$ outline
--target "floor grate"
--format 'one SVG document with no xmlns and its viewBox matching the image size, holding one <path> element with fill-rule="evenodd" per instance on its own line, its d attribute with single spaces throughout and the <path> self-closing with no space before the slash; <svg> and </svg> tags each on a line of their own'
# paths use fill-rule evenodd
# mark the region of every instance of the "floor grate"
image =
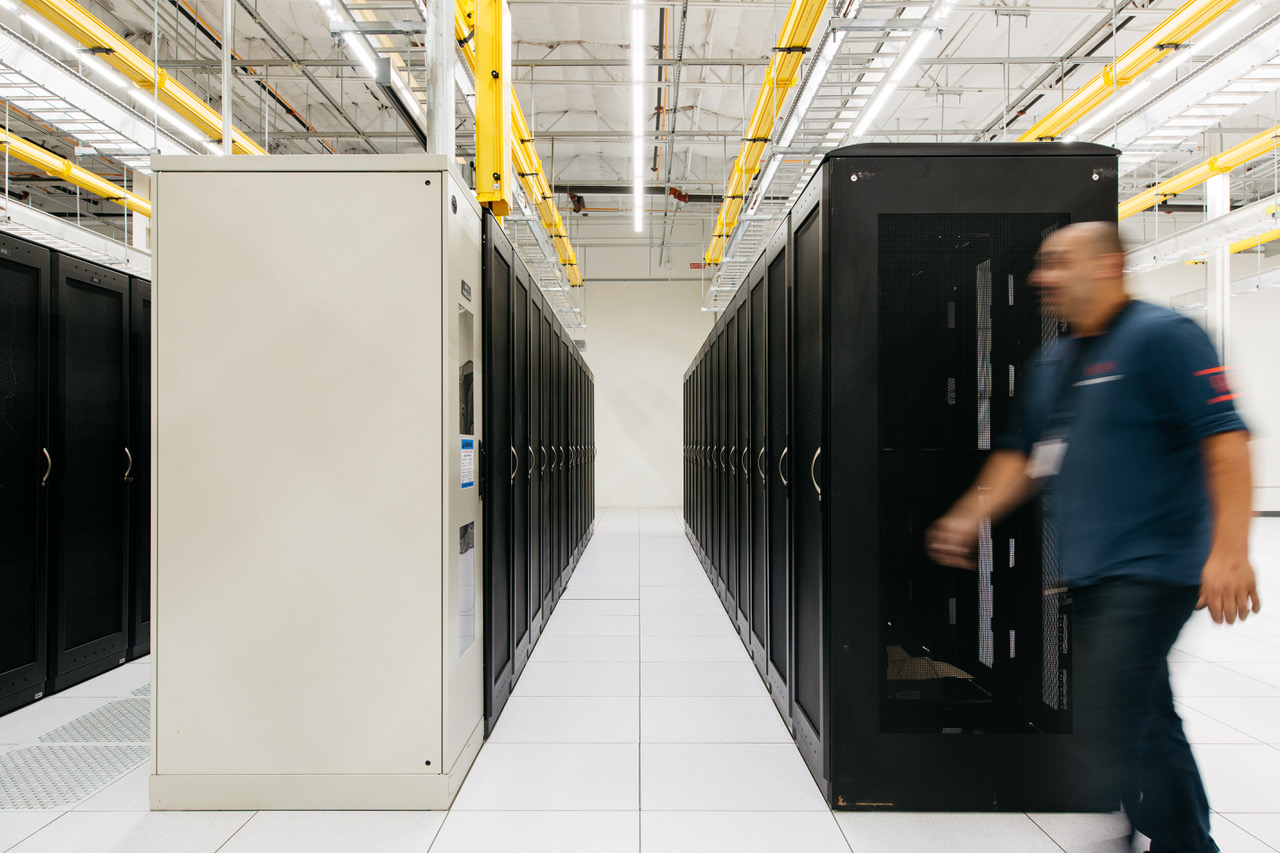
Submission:
<svg viewBox="0 0 1280 853">
<path fill-rule="evenodd" d="M 150 744 L 150 699 L 139 697 L 115 700 L 43 735 L 39 740 L 43 743 L 98 743 L 115 744 L 119 743 Z"/>
<path fill-rule="evenodd" d="M 48 809 L 68 806 L 87 798 L 149 758 L 149 746 L 140 744 L 41 744 L 17 749 L 0 755 L 0 809 Z"/>
</svg>

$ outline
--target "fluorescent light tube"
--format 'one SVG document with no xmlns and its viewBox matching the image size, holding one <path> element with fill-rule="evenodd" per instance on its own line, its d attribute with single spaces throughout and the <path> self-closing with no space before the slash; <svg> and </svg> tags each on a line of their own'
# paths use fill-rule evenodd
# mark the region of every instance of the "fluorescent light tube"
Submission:
<svg viewBox="0 0 1280 853">
<path fill-rule="evenodd" d="M 761 203 L 774 177 L 782 159 L 782 155 L 776 153 L 769 161 L 761 175 L 755 190 L 755 194 L 747 213 L 748 217 L 754 215 Z"/>
<path fill-rule="evenodd" d="M 364 67 L 370 76 L 376 78 L 378 74 L 376 61 L 372 52 L 361 36 L 349 31 L 344 33 L 344 40 L 351 51 Z"/>
<path fill-rule="evenodd" d="M 194 142 L 203 142 L 208 139 L 208 136 L 164 104 L 156 102 L 152 90 L 134 88 L 130 90 L 130 95 L 141 105 L 153 109 L 158 115 Z"/>
<path fill-rule="evenodd" d="M 1260 3 L 1254 2 L 1249 4 L 1227 20 L 1198 39 L 1193 39 L 1191 45 L 1194 53 L 1201 53 L 1202 49 L 1208 46 L 1236 28 L 1243 22 L 1256 13 L 1261 7 Z"/>
</svg>

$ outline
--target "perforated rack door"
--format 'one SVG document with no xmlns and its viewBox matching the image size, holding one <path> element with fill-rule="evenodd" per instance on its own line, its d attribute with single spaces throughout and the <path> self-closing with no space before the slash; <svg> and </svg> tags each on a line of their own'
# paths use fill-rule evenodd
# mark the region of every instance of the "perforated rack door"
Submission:
<svg viewBox="0 0 1280 853">
<path fill-rule="evenodd" d="M 485 264 L 483 273 L 484 419 L 484 567 L 486 732 L 491 731 L 511 692 L 514 654 L 513 622 L 512 499 L 512 387 L 513 365 L 512 342 L 512 249 L 491 216 L 485 219 Z"/>
<path fill-rule="evenodd" d="M 128 634 L 127 497 L 126 473 L 130 468 L 126 448 L 129 411 L 128 280 L 124 275 L 58 254 L 54 259 L 54 355 L 51 452 L 56 462 L 48 484 L 51 492 L 50 563 L 53 644 L 50 677 L 51 689 L 61 690 L 118 663 L 125 655 Z"/>
<path fill-rule="evenodd" d="M 0 373 L 0 541 L 5 545 L 0 550 L 0 714 L 33 700 L 43 689 L 46 672 L 47 608 L 44 546 L 48 488 L 40 484 L 52 467 L 43 454 L 48 445 L 47 411 L 49 371 L 50 251 L 0 234 L 0 362 L 8 367 Z"/>
<path fill-rule="evenodd" d="M 750 527 L 751 549 L 751 592 L 750 621 L 753 643 L 761 651 L 756 668 L 764 670 L 766 657 L 767 619 L 768 571 L 768 469 L 766 440 L 768 411 L 767 358 L 767 318 L 765 308 L 766 287 L 763 276 L 752 285 L 750 293 L 750 396 L 752 439 L 749 461 L 751 490 L 751 516 Z"/>
</svg>

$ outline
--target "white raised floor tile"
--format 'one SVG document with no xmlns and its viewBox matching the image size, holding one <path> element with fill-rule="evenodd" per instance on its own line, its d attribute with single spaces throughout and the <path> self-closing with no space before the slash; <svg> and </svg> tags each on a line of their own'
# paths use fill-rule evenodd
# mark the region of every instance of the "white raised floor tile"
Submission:
<svg viewBox="0 0 1280 853">
<path fill-rule="evenodd" d="M 636 744 L 510 744 L 490 743 L 483 748 L 454 802 L 453 811 L 633 811 L 639 809 L 639 756 Z"/>
<path fill-rule="evenodd" d="M 419 853 L 429 848 L 446 816 L 446 812 L 341 811 L 311 812 L 263 811 L 254 815 L 218 853 L 349 853 L 353 851 L 377 851 L 381 853 Z"/>
<path fill-rule="evenodd" d="M 586 638 L 575 636 L 548 636 L 540 639 L 533 651 L 529 662 L 637 662 L 639 658 L 639 637 L 598 637 Z"/>
<path fill-rule="evenodd" d="M 485 851 L 519 851 L 523 853 L 637 853 L 640 848 L 640 816 L 636 811 L 602 812 L 509 811 L 501 812 L 456 811 L 450 812 L 429 853 L 481 853 Z"/>
<path fill-rule="evenodd" d="M 640 670 L 635 662 L 551 662 L 531 661 L 523 671 L 512 692 L 512 697 L 531 696 L 568 697 L 579 696 L 612 696 L 637 697 L 640 690 Z"/>
<path fill-rule="evenodd" d="M 726 633 L 723 637 L 640 637 L 640 660 L 647 662 L 739 662 L 750 661 L 750 656 L 738 636 Z"/>
<path fill-rule="evenodd" d="M 223 845 L 253 816 L 251 812 L 72 812 L 64 815 L 12 848 L 9 853 L 126 853 L 214 853 L 218 851 L 238 853 Z M 276 848 L 272 853 L 294 853 L 286 848 Z"/>
<path fill-rule="evenodd" d="M 640 668 L 640 688 L 642 696 L 731 696 L 768 697 L 768 691 L 753 663 L 749 661 L 733 662 L 642 662 Z"/>
<path fill-rule="evenodd" d="M 1275 850 L 1280 850 L 1280 813 L 1258 814 L 1239 814 L 1228 813 L 1214 815 L 1211 825 L 1211 831 L 1222 850 L 1235 849 L 1225 847 L 1218 837 L 1224 822 L 1229 822 L 1254 838 Z"/>
<path fill-rule="evenodd" d="M 1062 853 L 1061 848 L 1027 815 L 1019 813 L 904 813 L 835 812 L 835 816 L 853 850 L 859 853 L 936 853 L 940 848 L 952 853 L 992 853 L 996 851 L 1017 851 L 1021 853 Z"/>
<path fill-rule="evenodd" d="M 635 697 L 537 697 L 521 696 L 511 698 L 507 703 L 489 739 L 489 743 L 635 743 L 638 739 L 640 707 Z"/>
<path fill-rule="evenodd" d="M 770 697 L 646 697 L 641 699 L 641 741 L 645 743 L 776 743 L 793 744 L 793 739 Z"/>
<path fill-rule="evenodd" d="M 794 744 L 642 744 L 641 749 L 642 808 L 646 811 L 828 811 L 828 807 Z"/>
<path fill-rule="evenodd" d="M 62 810 L 2 810 L 0 814 L 0 851 L 5 851 L 44 828 L 64 814 Z"/>
<path fill-rule="evenodd" d="M 642 850 L 646 853 L 779 853 L 783 851 L 803 851 L 807 853 L 850 853 L 850 848 L 831 814 L 822 812 L 666 812 L 644 811 L 642 815 Z"/>
</svg>

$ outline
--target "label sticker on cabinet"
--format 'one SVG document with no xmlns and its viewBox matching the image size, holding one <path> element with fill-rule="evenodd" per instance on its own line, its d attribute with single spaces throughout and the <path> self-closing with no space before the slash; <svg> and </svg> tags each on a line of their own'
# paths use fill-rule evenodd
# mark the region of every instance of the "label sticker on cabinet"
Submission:
<svg viewBox="0 0 1280 853">
<path fill-rule="evenodd" d="M 470 522 L 460 528 L 459 572 L 459 658 L 475 643 L 476 608 L 475 603 L 475 522 Z"/>
<path fill-rule="evenodd" d="M 461 463 L 460 468 L 462 489 L 472 488 L 475 484 L 475 438 L 462 438 L 461 443 Z"/>
</svg>

